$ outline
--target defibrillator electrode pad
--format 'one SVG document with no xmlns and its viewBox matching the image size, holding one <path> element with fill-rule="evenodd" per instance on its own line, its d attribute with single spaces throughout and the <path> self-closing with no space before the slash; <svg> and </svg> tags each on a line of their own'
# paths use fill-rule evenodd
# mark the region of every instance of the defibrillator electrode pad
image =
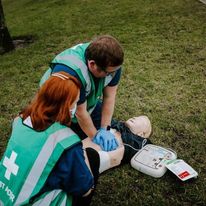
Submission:
<svg viewBox="0 0 206 206">
<path fill-rule="evenodd" d="M 145 146 L 135 154 L 131 160 L 131 166 L 137 170 L 141 172 L 156 178 L 162 177 L 165 173 L 167 170 L 166 166 L 166 161 L 171 160 L 173 160 L 177 158 L 177 156 L 175 152 L 169 149 L 168 149 L 158 146 L 150 144 L 148 144 Z"/>
</svg>

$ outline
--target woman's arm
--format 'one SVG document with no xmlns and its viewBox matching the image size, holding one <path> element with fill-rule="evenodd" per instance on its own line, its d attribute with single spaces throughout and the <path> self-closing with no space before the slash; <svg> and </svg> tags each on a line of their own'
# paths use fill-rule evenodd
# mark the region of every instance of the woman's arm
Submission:
<svg viewBox="0 0 206 206">
<path fill-rule="evenodd" d="M 94 179 L 93 174 L 92 174 L 87 162 L 86 163 L 84 153 L 82 148 L 82 144 L 77 144 L 63 153 L 57 164 L 50 174 L 48 178 L 44 188 L 45 190 L 46 191 L 54 189 L 61 189 L 67 193 L 79 197 L 90 193 L 94 185 Z"/>
</svg>

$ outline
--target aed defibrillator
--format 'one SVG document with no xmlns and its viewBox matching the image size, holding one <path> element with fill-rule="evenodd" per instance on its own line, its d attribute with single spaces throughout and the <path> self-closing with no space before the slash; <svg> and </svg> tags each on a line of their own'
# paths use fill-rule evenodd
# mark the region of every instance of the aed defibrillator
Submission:
<svg viewBox="0 0 206 206">
<path fill-rule="evenodd" d="M 173 173 L 180 179 L 184 181 L 193 177 L 197 177 L 199 175 L 198 174 L 192 167 L 182 160 L 177 159 L 177 155 L 176 152 L 170 149 L 163 148 L 163 147 L 151 144 L 148 144 L 145 146 L 136 153 L 131 160 L 131 166 L 137 170 L 143 173 L 151 176 L 157 178 L 162 177 L 168 169 Z"/>
</svg>

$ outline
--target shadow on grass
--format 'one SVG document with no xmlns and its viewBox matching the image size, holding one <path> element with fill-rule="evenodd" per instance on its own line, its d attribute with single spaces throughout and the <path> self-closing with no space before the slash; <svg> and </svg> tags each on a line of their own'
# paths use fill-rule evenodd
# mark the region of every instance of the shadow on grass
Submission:
<svg viewBox="0 0 206 206">
<path fill-rule="evenodd" d="M 18 48 L 23 48 L 34 42 L 36 39 L 34 36 L 30 35 L 21 35 L 23 36 L 18 36 L 11 38 L 13 39 L 13 43 L 15 47 L 15 49 Z"/>
<path fill-rule="evenodd" d="M 12 46 L 9 46 L 9 44 L 7 48 L 7 44 L 5 48 L 5 45 L 0 51 L 0 55 L 4 55 L 4 54 L 14 50 L 15 49 L 28 47 L 27 46 L 30 44 L 34 42 L 37 38 L 35 36 L 31 35 L 22 35 L 20 36 L 16 36 L 12 38 Z"/>
</svg>

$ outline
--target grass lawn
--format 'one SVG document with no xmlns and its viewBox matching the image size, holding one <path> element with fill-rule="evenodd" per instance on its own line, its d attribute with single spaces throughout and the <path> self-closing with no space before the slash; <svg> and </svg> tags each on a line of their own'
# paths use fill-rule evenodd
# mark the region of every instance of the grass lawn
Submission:
<svg viewBox="0 0 206 206">
<path fill-rule="evenodd" d="M 51 60 L 57 53 L 77 43 L 88 41 L 95 36 L 101 34 L 112 34 L 121 42 L 125 52 L 124 70 L 118 92 L 114 117 L 120 120 L 125 120 L 130 117 L 143 114 L 148 115 L 152 122 L 153 128 L 153 134 L 151 139 L 153 143 L 174 149 L 178 153 L 178 158 L 183 159 L 197 170 L 199 174 L 197 179 L 186 182 L 179 181 L 175 176 L 168 172 L 159 180 L 140 173 L 126 165 L 107 172 L 100 177 L 97 192 L 94 197 L 92 205 L 104 206 L 109 205 L 113 206 L 126 205 L 130 206 L 143 205 L 181 205 L 185 206 L 206 204 L 206 103 L 206 5 L 197 0 L 118 0 L 114 1 L 104 0 L 50 0 L 46 1 L 36 0 L 2 0 L 8 28 L 13 37 L 32 35 L 34 42 L 26 47 L 17 49 L 0 57 L 0 157 L 3 153 L 11 130 L 11 121 L 30 100 L 36 92 L 40 78 Z"/>
</svg>

